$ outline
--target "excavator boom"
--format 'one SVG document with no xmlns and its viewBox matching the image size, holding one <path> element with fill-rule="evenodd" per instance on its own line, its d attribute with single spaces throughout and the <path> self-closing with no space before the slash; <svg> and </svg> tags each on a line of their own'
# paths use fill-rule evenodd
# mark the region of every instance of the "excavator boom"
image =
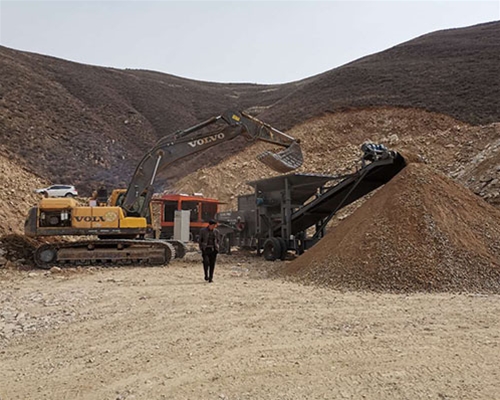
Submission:
<svg viewBox="0 0 500 400">
<path fill-rule="evenodd" d="M 277 154 L 267 150 L 258 156 L 258 160 L 275 170 L 282 173 L 288 172 L 301 166 L 303 162 L 302 152 L 298 140 L 245 113 L 228 110 L 220 115 L 209 119 L 192 127 L 161 138 L 143 158 L 138 165 L 127 189 L 122 206 L 129 215 L 143 216 L 147 210 L 153 193 L 153 184 L 158 173 L 170 165 L 196 153 L 201 152 L 216 145 L 232 140 L 241 135 L 250 141 L 260 140 L 286 148 Z M 219 123 L 218 128 L 208 132 L 200 130 Z M 145 191 L 147 196 L 142 196 Z"/>
</svg>

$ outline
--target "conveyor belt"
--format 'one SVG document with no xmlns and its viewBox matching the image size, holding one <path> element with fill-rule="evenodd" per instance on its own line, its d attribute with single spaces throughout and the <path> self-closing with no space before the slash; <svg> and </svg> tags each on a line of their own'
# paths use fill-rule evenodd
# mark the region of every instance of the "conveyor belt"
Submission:
<svg viewBox="0 0 500 400">
<path fill-rule="evenodd" d="M 322 221 L 346 206 L 361 198 L 370 192 L 382 186 L 388 182 L 406 166 L 405 160 L 399 153 L 395 153 L 393 158 L 389 158 L 375 161 L 361 169 L 354 174 L 346 178 L 322 194 L 316 199 L 312 201 L 292 214 L 291 233 L 294 235 L 307 229 Z"/>
</svg>

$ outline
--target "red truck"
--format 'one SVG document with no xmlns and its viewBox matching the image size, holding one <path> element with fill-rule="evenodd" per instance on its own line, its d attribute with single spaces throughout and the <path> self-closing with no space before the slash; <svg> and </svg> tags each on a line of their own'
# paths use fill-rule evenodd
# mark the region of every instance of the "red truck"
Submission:
<svg viewBox="0 0 500 400">
<path fill-rule="evenodd" d="M 216 199 L 204 197 L 200 195 L 170 194 L 166 194 L 161 196 L 153 198 L 153 202 L 159 206 L 160 216 L 160 238 L 169 239 L 173 237 L 174 229 L 174 216 L 176 210 L 190 210 L 190 240 L 197 241 L 200 229 L 206 226 L 210 219 L 214 219 L 219 210 L 219 205 L 223 203 Z"/>
</svg>

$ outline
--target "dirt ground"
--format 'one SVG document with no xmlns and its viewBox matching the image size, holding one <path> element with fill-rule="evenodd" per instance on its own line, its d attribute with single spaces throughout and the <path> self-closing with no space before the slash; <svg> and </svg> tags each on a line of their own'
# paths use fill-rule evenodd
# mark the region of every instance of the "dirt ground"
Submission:
<svg viewBox="0 0 500 400">
<path fill-rule="evenodd" d="M 117 399 L 402 399 L 497 399 L 500 386 L 499 360 L 500 304 L 498 295 L 446 294 L 386 294 L 363 292 L 343 292 L 303 285 L 269 277 L 266 271 L 283 268 L 283 262 L 265 264 L 251 255 L 220 256 L 213 284 L 204 283 L 198 254 L 189 252 L 185 259 L 172 262 L 167 268 L 141 268 L 77 269 L 50 272 L 0 270 L 0 399 Z"/>
</svg>

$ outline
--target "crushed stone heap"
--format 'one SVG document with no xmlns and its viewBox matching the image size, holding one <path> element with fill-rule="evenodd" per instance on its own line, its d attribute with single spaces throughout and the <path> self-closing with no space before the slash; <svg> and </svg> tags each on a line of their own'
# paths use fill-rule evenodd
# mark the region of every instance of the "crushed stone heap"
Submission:
<svg viewBox="0 0 500 400">
<path fill-rule="evenodd" d="M 27 236 L 16 234 L 10 234 L 6 235 L 0 236 L 0 269 L 11 267 L 15 269 L 30 269 L 34 267 L 33 253 L 40 244 L 41 242 L 35 239 L 26 237 Z"/>
<path fill-rule="evenodd" d="M 475 292 L 500 292 L 500 210 L 493 207 L 467 189 L 423 164 L 410 164 L 397 176 L 381 189 L 352 215 L 343 221 L 314 247 L 284 267 L 280 274 L 300 281 L 342 289 L 349 289 L 400 292 L 431 291 Z"/>
</svg>

